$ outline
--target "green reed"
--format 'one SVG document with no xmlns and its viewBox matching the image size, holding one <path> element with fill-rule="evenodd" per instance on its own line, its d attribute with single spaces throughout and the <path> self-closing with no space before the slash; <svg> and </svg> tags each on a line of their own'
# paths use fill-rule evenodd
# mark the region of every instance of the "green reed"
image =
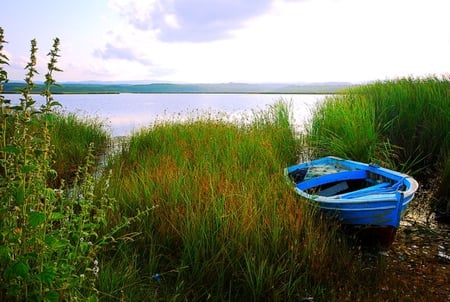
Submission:
<svg viewBox="0 0 450 302">
<path fill-rule="evenodd" d="M 332 155 L 368 162 L 375 158 L 380 151 L 379 140 L 379 134 L 377 130 L 377 122 L 375 116 L 375 110 L 370 106 L 368 106 L 365 98 L 358 98 L 351 96 L 336 95 L 328 98 L 325 102 L 319 104 L 314 114 L 311 126 L 308 130 L 308 143 L 310 147 L 314 149 L 317 156 Z"/>
<path fill-rule="evenodd" d="M 387 81 L 381 81 L 353 88 L 340 95 L 332 97 L 320 107 L 315 114 L 311 124 L 311 140 L 319 145 L 330 137 L 337 140 L 341 140 L 341 145 L 352 155 L 363 160 L 378 159 L 381 154 L 375 150 L 383 151 L 386 144 L 389 146 L 385 157 L 394 158 L 394 164 L 398 166 L 405 165 L 403 169 L 412 171 L 419 170 L 424 166 L 430 166 L 446 157 L 450 139 L 448 130 L 449 120 L 448 110 L 450 102 L 449 88 L 450 84 L 450 78 L 444 77 L 414 78 L 409 78 Z M 354 149 L 354 140 L 359 138 L 363 147 Z M 325 147 L 325 152 L 334 151 L 332 146 L 328 151 Z M 376 148 L 381 142 L 381 148 Z M 365 145 L 369 152 L 365 152 Z"/>
<path fill-rule="evenodd" d="M 346 271 L 352 258 L 333 223 L 321 219 L 314 207 L 296 197 L 284 179 L 283 168 L 296 161 L 299 145 L 297 135 L 291 126 L 289 106 L 282 101 L 262 113 L 256 113 L 252 122 L 234 123 L 209 115 L 182 122 L 159 122 L 132 135 L 117 155 L 110 159 L 109 194 L 117 200 L 118 209 L 107 218 L 112 225 L 147 208 L 153 209 L 147 218 L 131 224 L 129 230 L 140 234 L 133 243 L 119 246 L 118 253 L 127 253 L 126 261 L 139 272 L 143 290 L 142 297 L 165 300 L 262 300 L 298 300 L 305 296 L 328 297 L 335 285 L 337 271 Z M 108 280 L 100 289 L 106 292 L 110 281 L 124 284 L 122 294 L 128 297 L 136 294 L 134 289 L 126 287 L 123 281 Z M 110 271 L 114 265 L 124 266 L 115 262 L 106 266 Z M 128 276 L 134 275 L 131 269 Z"/>
<path fill-rule="evenodd" d="M 110 135 L 101 121 L 97 119 L 86 117 L 81 117 L 71 113 L 59 113 L 57 112 L 47 116 L 46 118 L 49 122 L 48 126 L 50 130 L 51 141 L 54 148 L 54 160 L 52 165 L 57 173 L 57 178 L 52 183 L 56 186 L 61 183 L 62 179 L 70 182 L 74 177 L 79 167 L 84 164 L 84 158 L 91 147 L 93 154 L 97 159 L 105 153 L 110 141 Z M 37 121 L 38 125 L 41 121 Z"/>
<path fill-rule="evenodd" d="M 432 165 L 437 161 L 441 161 L 447 156 L 450 145 L 448 126 L 450 122 L 449 110 L 450 106 L 450 77 L 443 76 L 440 78 L 436 77 L 422 78 L 408 78 L 384 82 L 379 82 L 369 85 L 360 87 L 353 92 L 357 95 L 366 95 L 375 108 L 377 118 L 384 127 L 380 127 L 381 135 L 389 139 L 392 144 L 402 148 L 398 152 L 400 161 L 411 163 L 418 162 L 419 165 Z"/>
<path fill-rule="evenodd" d="M 330 97 L 315 110 L 307 135 L 308 144 L 313 147 L 317 156 L 328 155 L 335 155 L 367 162 L 376 161 L 383 165 L 409 173 L 419 178 L 427 171 L 432 170 L 441 171 L 447 160 L 450 148 L 450 133 L 448 129 L 450 122 L 450 79 L 447 75 L 442 77 L 408 78 L 386 81 L 381 81 L 349 89 L 341 94 Z M 448 182 L 444 172 L 442 184 Z"/>
</svg>

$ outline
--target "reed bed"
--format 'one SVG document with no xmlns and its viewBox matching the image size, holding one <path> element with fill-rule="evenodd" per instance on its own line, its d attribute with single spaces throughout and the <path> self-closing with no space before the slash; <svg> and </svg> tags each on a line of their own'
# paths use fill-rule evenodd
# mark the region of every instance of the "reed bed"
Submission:
<svg viewBox="0 0 450 302">
<path fill-rule="evenodd" d="M 150 210 L 148 217 L 132 223 L 127 231 L 140 234 L 133 242 L 120 245 L 116 253 L 126 253 L 126 261 L 136 268 L 130 271 L 129 282 L 136 282 L 134 272 L 138 269 L 145 285 L 139 286 L 142 292 L 137 293 L 135 288 L 124 287 L 123 295 L 129 299 L 149 295 L 155 300 L 188 300 L 192 301 L 211 300 L 289 301 L 311 296 L 324 298 L 331 297 L 336 284 L 341 283 L 336 277 L 339 271 L 347 271 L 352 258 L 334 223 L 323 221 L 315 208 L 299 199 L 289 188 L 282 172 L 285 165 L 297 161 L 299 142 L 289 122 L 289 109 L 285 103 L 279 103 L 263 114 L 259 114 L 252 123 L 246 125 L 232 124 L 209 116 L 182 122 L 162 122 L 133 134 L 123 146 L 122 151 L 110 160 L 109 194 L 117 200 L 117 208 L 108 221 L 113 225 L 120 222 L 123 216 L 133 216 L 140 211 Z M 122 257 L 110 256 L 105 268 L 109 271 L 116 265 L 123 266 Z M 113 281 L 107 279 L 105 286 Z"/>
<path fill-rule="evenodd" d="M 317 153 L 325 154 L 337 150 L 342 150 L 342 155 L 351 155 L 359 159 L 367 161 L 372 159 L 393 158 L 396 166 L 406 165 L 413 172 L 423 166 L 432 166 L 438 161 L 446 159 L 450 145 L 448 126 L 450 122 L 449 110 L 450 106 L 450 77 L 410 78 L 387 81 L 381 81 L 352 88 L 341 94 L 330 97 L 314 112 L 309 133 L 310 143 L 321 148 L 316 148 Z"/>
<path fill-rule="evenodd" d="M 450 76 L 441 77 L 407 78 L 377 82 L 352 88 L 342 93 L 330 97 L 315 110 L 309 126 L 306 141 L 313 149 L 316 156 L 328 155 L 332 154 L 366 162 L 375 162 L 413 175 L 420 180 L 427 180 L 430 176 L 441 179 L 441 187 L 440 192 L 445 193 L 437 198 L 448 200 L 449 195 L 445 188 L 450 180 L 448 176 L 448 162 L 450 146 L 450 134 L 449 130 L 450 120 Z"/>
<path fill-rule="evenodd" d="M 350 92 L 359 95 L 365 95 L 374 106 L 377 120 L 379 124 L 378 129 L 381 135 L 389 140 L 392 145 L 399 146 L 398 155 L 399 162 L 408 163 L 414 168 L 415 164 L 422 166 L 432 166 L 439 161 L 441 165 L 450 150 L 450 134 L 448 130 L 450 123 L 450 77 L 413 78 L 400 79 L 393 81 L 379 82 L 369 85 L 360 87 Z"/>
</svg>

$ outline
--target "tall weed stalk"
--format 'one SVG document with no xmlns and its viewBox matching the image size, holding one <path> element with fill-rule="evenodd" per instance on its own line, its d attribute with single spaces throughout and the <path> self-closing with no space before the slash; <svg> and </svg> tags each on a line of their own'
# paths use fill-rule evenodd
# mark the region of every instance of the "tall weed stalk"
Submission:
<svg viewBox="0 0 450 302">
<path fill-rule="evenodd" d="M 103 247 L 113 240 L 113 234 L 129 224 L 128 220 L 124 221 L 109 232 L 100 233 L 101 226 L 106 224 L 105 218 L 108 211 L 112 210 L 112 200 L 102 191 L 98 198 L 94 193 L 95 177 L 89 171 L 94 165 L 92 146 L 87 153 L 86 161 L 79 169 L 73 185 L 69 188 L 62 185 L 58 190 L 48 186 L 48 179 L 55 177 L 56 173 L 52 167 L 55 152 L 49 131 L 54 107 L 60 105 L 52 97 L 51 88 L 55 83 L 53 72 L 60 71 L 56 64 L 59 56 L 59 39 L 56 38 L 48 55 L 50 61 L 46 75 L 45 88 L 42 93 L 47 101 L 37 110 L 31 92 L 34 86 L 34 78 L 37 73 L 36 64 L 37 44 L 35 40 L 31 41 L 30 60 L 26 67 L 25 87 L 21 90 L 22 96 L 18 105 L 12 105 L 2 97 L 0 163 L 1 169 L 0 177 L 0 301 L 70 301 L 75 300 L 92 301 L 97 300 L 98 292 L 96 285 L 101 265 L 98 254 Z M 7 80 L 7 73 L 0 69 L 0 84 Z M 1 54 L 1 62 L 4 66 L 8 61 L 6 56 Z M 5 43 L 1 29 L 0 42 Z"/>
</svg>

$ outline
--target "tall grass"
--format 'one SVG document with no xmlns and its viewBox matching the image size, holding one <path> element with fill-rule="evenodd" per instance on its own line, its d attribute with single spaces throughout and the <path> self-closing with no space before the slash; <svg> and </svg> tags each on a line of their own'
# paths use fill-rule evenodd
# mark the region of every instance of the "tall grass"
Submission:
<svg viewBox="0 0 450 302">
<path fill-rule="evenodd" d="M 287 104 L 279 103 L 265 113 L 257 116 L 253 123 L 245 125 L 233 124 L 208 116 L 182 122 L 161 122 L 133 134 L 118 155 L 111 160 L 111 176 L 109 182 L 109 194 L 117 200 L 118 209 L 108 220 L 113 224 L 148 207 L 153 208 L 149 218 L 132 223 L 130 231 L 140 232 L 141 236 L 127 247 L 122 245 L 118 252 L 129 249 L 132 259 L 126 258 L 131 263 L 138 263 L 144 289 L 143 297 L 150 294 L 154 300 L 248 300 L 252 301 L 269 300 L 277 301 L 296 300 L 312 295 L 318 297 L 330 296 L 338 270 L 347 270 L 351 257 L 333 225 L 322 221 L 315 208 L 297 198 L 286 184 L 282 171 L 286 165 L 297 160 L 295 152 L 299 145 L 289 121 L 289 110 Z M 135 290 L 124 287 L 123 295 Z"/>
<path fill-rule="evenodd" d="M 110 135 L 106 130 L 104 124 L 98 119 L 87 117 L 81 117 L 71 113 L 66 114 L 62 113 L 53 113 L 48 117 L 52 143 L 54 147 L 55 154 L 54 155 L 53 167 L 57 173 L 57 178 L 53 180 L 54 186 L 58 186 L 62 179 L 70 182 L 74 177 L 80 166 L 84 165 L 84 160 L 90 149 L 92 150 L 94 156 L 98 160 L 106 151 L 109 146 L 110 140 Z"/>
<path fill-rule="evenodd" d="M 409 78 L 377 82 L 348 89 L 341 94 L 330 97 L 316 109 L 313 115 L 307 135 L 308 144 L 313 146 L 316 157 L 330 154 L 367 162 L 373 161 L 414 175 L 420 179 L 425 179 L 430 176 L 429 171 L 442 171 L 446 165 L 450 148 L 450 76 L 441 77 Z M 443 186 L 447 184 L 450 179 L 443 172 Z"/>
<path fill-rule="evenodd" d="M 311 126 L 308 130 L 307 144 L 314 150 L 315 156 L 333 155 L 368 162 L 377 157 L 384 148 L 380 145 L 380 141 L 374 107 L 368 106 L 366 98 L 356 97 L 352 95 L 347 96 L 337 95 L 328 98 L 325 102 L 319 104 L 313 116 Z"/>
<path fill-rule="evenodd" d="M 382 136 L 390 140 L 393 145 L 401 147 L 398 153 L 400 162 L 405 163 L 416 164 L 422 166 L 432 166 L 438 161 L 442 162 L 446 157 L 450 148 L 450 134 L 449 130 L 450 120 L 450 76 L 443 77 L 413 78 L 400 79 L 393 81 L 379 82 L 369 85 L 360 87 L 350 92 L 358 95 L 363 95 L 369 98 L 376 111 L 376 117 L 380 124 L 379 130 Z"/>
</svg>

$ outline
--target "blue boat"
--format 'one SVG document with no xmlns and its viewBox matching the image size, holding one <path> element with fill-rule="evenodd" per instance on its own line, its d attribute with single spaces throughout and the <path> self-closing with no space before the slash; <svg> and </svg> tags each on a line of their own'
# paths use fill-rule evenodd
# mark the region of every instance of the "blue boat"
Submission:
<svg viewBox="0 0 450 302">
<path fill-rule="evenodd" d="M 418 184 L 416 180 L 405 174 L 381 167 L 375 164 L 368 164 L 330 156 L 291 166 L 285 169 L 285 174 L 289 181 L 294 187 L 296 192 L 301 196 L 316 203 L 324 213 L 335 215 L 342 224 L 356 226 L 365 226 L 380 233 L 384 238 L 380 241 L 381 245 L 387 246 L 391 244 L 394 239 L 396 231 L 399 226 L 401 218 L 418 189 Z"/>
</svg>

